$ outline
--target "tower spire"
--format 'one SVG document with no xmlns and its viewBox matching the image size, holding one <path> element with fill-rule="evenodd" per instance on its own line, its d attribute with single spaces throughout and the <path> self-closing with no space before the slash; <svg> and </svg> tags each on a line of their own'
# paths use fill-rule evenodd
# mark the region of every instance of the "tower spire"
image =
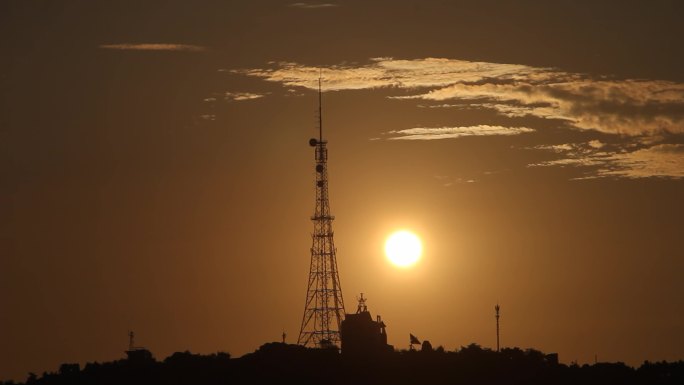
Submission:
<svg viewBox="0 0 684 385">
<path fill-rule="evenodd" d="M 319 138 L 319 142 L 323 142 L 322 131 L 323 126 L 322 121 L 322 92 L 321 88 L 322 78 L 322 69 L 319 74 L 318 85 L 318 116 Z"/>
<path fill-rule="evenodd" d="M 315 210 L 311 219 L 314 225 L 312 240 L 310 267 L 305 307 L 298 339 L 298 344 L 310 347 L 326 347 L 339 346 L 340 340 L 340 325 L 345 312 L 336 259 L 336 249 L 334 245 L 332 223 L 334 218 L 330 213 L 328 194 L 327 151 L 327 144 L 322 135 L 322 106 L 321 77 L 319 77 L 319 139 L 310 139 L 309 144 L 315 148 L 316 193 Z"/>
</svg>

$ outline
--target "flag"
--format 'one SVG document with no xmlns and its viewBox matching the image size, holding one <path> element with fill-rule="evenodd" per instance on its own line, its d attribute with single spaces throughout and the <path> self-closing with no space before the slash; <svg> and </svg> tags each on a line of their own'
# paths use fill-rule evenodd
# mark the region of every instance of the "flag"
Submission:
<svg viewBox="0 0 684 385">
<path fill-rule="evenodd" d="M 417 337 L 412 334 L 410 334 L 410 343 L 411 345 L 416 344 L 421 344 L 421 343 Z"/>
</svg>

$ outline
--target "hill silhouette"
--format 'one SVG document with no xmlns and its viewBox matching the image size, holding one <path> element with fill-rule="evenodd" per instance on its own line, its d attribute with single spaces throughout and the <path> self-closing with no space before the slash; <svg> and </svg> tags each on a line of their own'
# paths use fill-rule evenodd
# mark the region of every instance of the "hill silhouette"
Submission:
<svg viewBox="0 0 684 385">
<path fill-rule="evenodd" d="M 31 373 L 24 383 L 32 385 L 58 385 L 65 384 L 84 385 L 159 384 L 164 385 L 275 384 L 460 384 L 468 385 L 503 384 L 539 385 L 560 384 L 680 385 L 684 383 L 684 361 L 651 363 L 646 361 L 637 369 L 621 363 L 599 363 L 592 365 L 565 365 L 557 362 L 557 354 L 548 355 L 534 349 L 506 348 L 498 352 L 472 344 L 451 352 L 439 347 L 435 349 L 425 345 L 421 351 L 396 351 L 373 355 L 353 356 L 332 350 L 313 349 L 281 343 L 266 343 L 254 352 L 235 359 L 226 353 L 203 355 L 179 351 L 159 362 L 150 355 L 143 359 L 130 358 L 104 363 L 88 363 L 82 368 L 77 364 L 62 364 L 58 371 L 37 376 Z M 6 380 L 2 385 L 17 384 Z"/>
</svg>

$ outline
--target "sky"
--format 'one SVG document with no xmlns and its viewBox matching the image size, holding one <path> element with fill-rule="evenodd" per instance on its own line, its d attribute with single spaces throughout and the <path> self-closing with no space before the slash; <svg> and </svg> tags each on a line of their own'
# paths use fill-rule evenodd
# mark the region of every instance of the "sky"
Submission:
<svg viewBox="0 0 684 385">
<path fill-rule="evenodd" d="M 558 353 L 562 362 L 622 361 L 628 363 L 684 359 L 684 279 L 684 50 L 684 4 L 678 1 L 366 1 L 304 2 L 282 1 L 70 1 L 0 0 L 0 379 L 25 379 L 29 372 L 55 371 L 64 362 L 108 361 L 123 358 L 129 329 L 136 331 L 136 342 L 161 359 L 176 351 L 248 353 L 286 333 L 288 342 L 296 342 L 305 300 L 315 192 L 314 153 L 307 140 L 317 134 L 317 81 L 322 75 L 324 135 L 329 142 L 329 184 L 341 285 L 347 311 L 354 311 L 358 294 L 363 292 L 372 315 L 381 314 L 394 348 L 407 349 L 409 332 L 449 351 L 471 343 L 496 347 L 494 304 L 501 304 L 501 344 Z M 397 229 L 411 229 L 423 239 L 424 255 L 412 269 L 397 269 L 383 255 L 383 241 Z"/>
</svg>

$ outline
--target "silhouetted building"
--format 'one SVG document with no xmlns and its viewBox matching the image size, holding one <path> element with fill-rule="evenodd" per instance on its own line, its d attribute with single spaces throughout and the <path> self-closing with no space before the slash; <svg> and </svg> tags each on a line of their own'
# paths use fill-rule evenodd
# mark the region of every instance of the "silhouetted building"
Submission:
<svg viewBox="0 0 684 385">
<path fill-rule="evenodd" d="M 152 353 L 148 350 L 143 348 L 135 348 L 134 350 L 130 350 L 126 351 L 127 358 L 130 362 L 141 363 L 152 361 L 154 360 Z"/>
<path fill-rule="evenodd" d="M 545 357 L 546 362 L 550 363 L 551 364 L 557 365 L 559 364 L 559 360 L 558 353 L 549 353 L 551 354 L 546 354 Z"/>
<path fill-rule="evenodd" d="M 386 326 L 379 315 L 375 321 L 374 321 L 365 304 L 366 300 L 361 293 L 356 314 L 347 314 L 341 324 L 341 346 L 342 354 L 358 356 L 380 354 L 394 351 L 393 347 L 387 344 Z"/>
<path fill-rule="evenodd" d="M 77 363 L 72 364 L 66 363 L 60 366 L 59 370 L 59 374 L 65 376 L 69 376 L 78 374 L 80 371 L 80 365 Z"/>
<path fill-rule="evenodd" d="M 134 342 L 134 332 L 130 330 L 129 335 L 129 348 L 126 352 L 127 358 L 129 362 L 138 364 L 141 363 L 146 363 L 154 360 L 153 356 L 151 352 L 145 348 L 141 347 L 135 347 Z"/>
</svg>

